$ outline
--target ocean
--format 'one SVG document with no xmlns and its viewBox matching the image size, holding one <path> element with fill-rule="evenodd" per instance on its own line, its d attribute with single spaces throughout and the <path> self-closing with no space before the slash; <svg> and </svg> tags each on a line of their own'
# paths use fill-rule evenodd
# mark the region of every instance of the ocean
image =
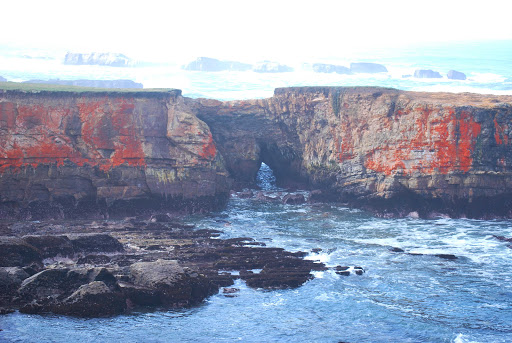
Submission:
<svg viewBox="0 0 512 343">
<path fill-rule="evenodd" d="M 441 217 L 427 220 L 414 218 L 384 219 L 360 210 L 333 203 L 292 205 L 239 198 L 234 194 L 224 210 L 209 214 L 184 217 L 184 221 L 199 227 L 223 230 L 221 238 L 252 237 L 270 246 L 309 252 L 307 258 L 322 261 L 328 266 L 361 266 L 366 272 L 362 275 L 341 276 L 332 271 L 316 272 L 315 278 L 297 289 L 269 291 L 248 288 L 243 282 L 237 280 L 238 296 L 231 298 L 218 293 L 199 306 L 180 310 L 133 313 L 109 318 L 82 319 L 53 315 L 28 315 L 17 313 L 0 316 L 0 342 L 316 342 L 456 342 L 512 342 L 512 248 L 492 235 L 512 237 L 512 220 L 476 220 Z M 26 59 L 15 55 L 0 57 L 0 75 L 14 81 L 41 78 L 133 79 L 147 87 L 168 87 L 182 89 L 185 96 L 214 98 L 223 100 L 269 97 L 275 87 L 324 85 L 333 86 L 381 86 L 409 90 L 512 94 L 512 41 L 504 42 L 452 44 L 386 51 L 356 60 L 383 63 L 390 72 L 381 74 L 353 75 L 323 74 L 302 70 L 291 73 L 261 74 L 250 72 L 188 72 L 180 69 L 179 65 L 126 68 L 62 65 L 58 59 Z M 282 191 L 274 183 L 271 170 L 263 164 L 259 174 L 259 187 L 272 194 Z M 445 76 L 441 80 L 402 78 L 418 68 L 436 70 Z M 464 81 L 447 80 L 446 72 L 451 69 L 464 72 L 469 78 Z M 305 61 L 296 63 L 320 62 L 345 64 L 351 62 L 341 58 L 324 58 L 317 61 Z M 439 254 L 455 255 L 456 259 L 440 258 Z M 403 249 L 404 253 L 394 252 L 393 248 Z"/>
</svg>

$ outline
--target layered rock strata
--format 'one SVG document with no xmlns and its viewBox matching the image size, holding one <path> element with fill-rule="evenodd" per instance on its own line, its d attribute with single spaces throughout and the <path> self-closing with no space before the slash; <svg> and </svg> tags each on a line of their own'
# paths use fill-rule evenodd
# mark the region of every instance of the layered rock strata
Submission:
<svg viewBox="0 0 512 343">
<path fill-rule="evenodd" d="M 107 215 L 116 212 L 132 213 L 145 208 L 167 208 L 202 210 L 221 205 L 229 192 L 229 181 L 208 126 L 184 108 L 180 90 L 165 92 L 113 92 L 97 93 L 0 91 L 0 216 L 24 218 L 53 216 L 74 218 L 83 214 Z"/>
<path fill-rule="evenodd" d="M 470 217 L 509 216 L 512 208 L 511 175 L 512 152 L 509 138 L 512 127 L 512 96 L 409 92 L 380 88 L 364 88 L 306 87 L 277 89 L 274 96 L 267 99 L 222 102 L 216 100 L 183 98 L 179 92 L 31 93 L 4 90 L 0 95 L 0 196 L 2 216 L 40 217 L 48 214 L 73 217 L 85 210 L 98 214 L 124 213 L 146 209 L 205 210 L 220 206 L 226 201 L 233 180 L 239 185 L 253 185 L 261 163 L 265 162 L 272 168 L 278 181 L 284 184 L 318 189 L 314 197 L 346 202 L 376 210 L 382 214 L 405 214 L 415 211 L 421 216 L 434 212 Z"/>
<path fill-rule="evenodd" d="M 470 94 L 420 93 L 378 88 L 318 88 L 276 89 L 274 97 L 260 100 L 221 102 L 210 100 L 187 100 L 199 117 L 209 125 L 231 175 L 241 181 L 250 182 L 255 175 L 262 160 L 273 169 L 279 181 L 301 181 L 313 188 L 320 188 L 329 199 L 344 201 L 376 210 L 380 213 L 405 214 L 414 210 L 425 216 L 436 211 L 452 215 L 478 217 L 493 215 L 510 216 L 512 207 L 512 152 L 509 138 L 512 127 L 512 97 Z"/>
</svg>

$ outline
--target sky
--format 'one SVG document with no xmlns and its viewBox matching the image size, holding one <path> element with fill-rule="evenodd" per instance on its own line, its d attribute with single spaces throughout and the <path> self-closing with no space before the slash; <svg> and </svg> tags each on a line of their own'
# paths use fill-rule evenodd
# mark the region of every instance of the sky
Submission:
<svg viewBox="0 0 512 343">
<path fill-rule="evenodd" d="M 356 51 L 405 46 L 431 42 L 453 42 L 483 40 L 512 40 L 512 25 L 509 17 L 512 10 L 512 1 L 502 0 L 470 1 L 448 0 L 414 1 L 391 0 L 370 1 L 297 1 L 262 0 L 254 1 L 193 0 L 171 1 L 121 1 L 105 0 L 73 1 L 49 0 L 41 1 L 15 0 L 2 3 L 0 45 L 15 45 L 19 47 L 85 52 L 95 51 L 124 53 L 135 58 L 156 60 L 181 59 L 202 56 L 249 61 L 271 58 L 297 56 L 303 58 L 349 54 Z"/>
</svg>

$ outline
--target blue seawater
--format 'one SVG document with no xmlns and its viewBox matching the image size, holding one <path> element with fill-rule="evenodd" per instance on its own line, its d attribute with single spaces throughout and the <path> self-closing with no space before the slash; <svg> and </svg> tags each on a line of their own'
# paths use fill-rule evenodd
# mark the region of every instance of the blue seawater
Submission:
<svg viewBox="0 0 512 343">
<path fill-rule="evenodd" d="M 322 261 L 329 266 L 362 266 L 366 272 L 362 275 L 339 276 L 332 271 L 316 272 L 316 277 L 301 287 L 291 290 L 265 291 L 248 288 L 240 281 L 234 285 L 242 290 L 237 297 L 229 298 L 219 293 L 195 308 L 162 312 L 134 313 L 110 318 L 80 319 L 53 315 L 41 316 L 15 313 L 0 317 L 0 342 L 321 342 L 451 342 L 458 343 L 481 342 L 512 342 L 512 249 L 492 235 L 512 237 L 512 220 L 476 220 L 441 218 L 429 220 L 408 218 L 398 219 L 382 219 L 365 212 L 335 204 L 317 204 L 289 205 L 232 197 L 224 211 L 210 215 L 189 217 L 184 220 L 201 228 L 222 229 L 224 238 L 249 236 L 273 246 L 310 252 L 309 258 Z M 86 79 L 132 79 L 149 87 L 166 87 L 181 88 L 185 96 L 224 99 L 245 99 L 271 96 L 275 87 L 327 85 L 334 86 L 382 86 L 410 90 L 512 94 L 512 41 L 496 41 L 411 47 L 377 52 L 351 59 L 338 56 L 305 62 L 322 62 L 348 65 L 353 60 L 385 64 L 390 72 L 377 75 L 316 74 L 300 64 L 297 73 L 259 74 L 251 72 L 200 73 L 181 70 L 178 65 L 129 68 L 115 68 L 95 66 L 64 66 L 58 58 L 46 60 L 21 58 L 14 53 L 0 55 L 0 75 L 18 81 L 37 78 Z M 402 78 L 418 68 L 433 69 L 445 75 L 450 68 L 466 73 L 468 80 L 462 81 Z M 261 186 L 268 192 L 279 193 L 269 170 L 262 167 L 259 177 Z M 452 254 L 458 257 L 455 261 L 438 258 L 434 254 Z M 423 256 L 391 252 L 391 246 Z M 310 251 L 317 248 L 323 249 L 316 253 Z"/>
<path fill-rule="evenodd" d="M 234 285 L 241 289 L 238 297 L 230 298 L 220 293 L 211 297 L 201 305 L 194 308 L 161 312 L 135 313 L 110 318 L 80 319 L 53 315 L 40 316 L 15 313 L 0 317 L 0 342 L 296 342 L 500 342 L 512 342 L 512 249 L 492 235 L 512 236 L 512 220 L 489 221 L 441 218 L 429 220 L 408 218 L 400 219 L 382 219 L 365 212 L 336 204 L 292 205 L 233 197 L 225 210 L 213 214 L 188 217 L 187 221 L 201 228 L 214 228 L 224 231 L 223 238 L 249 236 L 272 246 L 310 253 L 307 258 L 321 261 L 330 266 L 362 266 L 366 272 L 362 275 L 339 276 L 332 271 L 316 272 L 315 278 L 297 289 L 269 291 L 248 288 L 241 280 Z M 259 175 L 259 184 L 271 194 L 283 192 L 275 184 L 270 170 L 264 164 Z M 455 261 L 438 258 L 434 254 L 452 254 L 458 257 Z M 402 248 L 406 253 L 421 253 L 421 255 L 391 252 L 390 247 Z M 315 253 L 310 251 L 317 248 L 323 249 Z"/>
</svg>

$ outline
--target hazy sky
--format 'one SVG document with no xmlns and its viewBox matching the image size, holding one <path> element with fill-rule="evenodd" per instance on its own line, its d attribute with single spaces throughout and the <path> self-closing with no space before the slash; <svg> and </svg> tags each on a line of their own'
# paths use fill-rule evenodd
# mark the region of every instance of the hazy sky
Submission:
<svg viewBox="0 0 512 343">
<path fill-rule="evenodd" d="M 412 1 L 369 1 L 290 1 L 266 0 L 248 1 L 196 0 L 168 1 L 113 1 L 107 0 L 69 1 L 31 1 L 15 0 L 2 3 L 0 44 L 15 44 L 30 47 L 49 47 L 81 52 L 94 51 L 122 52 L 137 58 L 163 59 L 196 56 L 255 60 L 267 57 L 294 56 L 309 57 L 342 55 L 353 50 L 406 45 L 419 42 L 437 42 L 475 40 L 512 39 L 512 24 L 510 20 L 512 1 L 502 0 L 466 1 Z"/>
</svg>

